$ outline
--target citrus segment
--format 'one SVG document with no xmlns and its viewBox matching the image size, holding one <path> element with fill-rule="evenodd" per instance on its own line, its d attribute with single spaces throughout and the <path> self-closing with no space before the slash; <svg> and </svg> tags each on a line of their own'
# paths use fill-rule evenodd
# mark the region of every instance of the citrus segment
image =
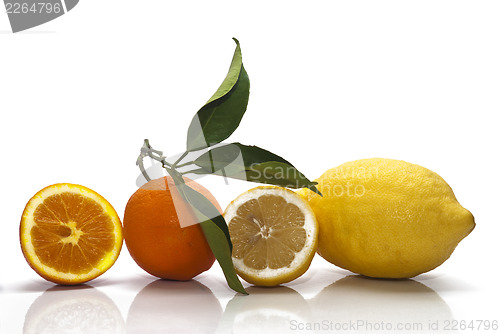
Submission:
<svg viewBox="0 0 500 334">
<path fill-rule="evenodd" d="M 115 210 L 104 198 L 92 190 L 79 185 L 69 184 L 56 184 L 41 190 L 29 201 L 23 213 L 20 228 L 21 245 L 24 256 L 32 268 L 40 275 L 48 280 L 62 284 L 76 284 L 88 281 L 102 274 L 114 264 L 120 252 L 122 244 L 122 229 L 120 220 Z"/>
<path fill-rule="evenodd" d="M 292 280 L 302 275 L 308 268 L 316 251 L 318 230 L 316 220 L 311 208 L 302 198 L 287 188 L 272 187 L 257 187 L 241 195 L 230 204 L 223 215 L 228 223 L 231 240 L 233 244 L 233 263 L 238 274 L 249 283 L 266 286 L 278 285 Z"/>
</svg>

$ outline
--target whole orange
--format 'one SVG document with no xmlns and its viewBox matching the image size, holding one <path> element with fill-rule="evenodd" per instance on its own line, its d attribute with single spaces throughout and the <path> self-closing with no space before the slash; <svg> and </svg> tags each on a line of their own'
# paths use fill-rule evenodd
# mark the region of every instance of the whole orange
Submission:
<svg viewBox="0 0 500 334">
<path fill-rule="evenodd" d="M 171 177 L 164 177 L 150 181 L 137 190 L 131 197 L 126 205 L 123 222 L 123 231 L 125 242 L 131 256 L 140 267 L 152 275 L 162 278 L 176 280 L 188 280 L 211 268 L 215 260 L 214 256 L 205 237 L 201 227 L 188 204 L 184 202 Z M 191 180 L 185 179 L 186 183 L 192 188 L 207 197 L 221 213 L 221 209 L 215 198 L 206 188 Z"/>
</svg>

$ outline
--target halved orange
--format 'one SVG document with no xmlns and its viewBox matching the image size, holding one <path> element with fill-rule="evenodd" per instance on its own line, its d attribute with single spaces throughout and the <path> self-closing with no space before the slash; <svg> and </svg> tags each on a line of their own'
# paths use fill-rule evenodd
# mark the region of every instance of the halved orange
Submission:
<svg viewBox="0 0 500 334">
<path fill-rule="evenodd" d="M 28 263 L 39 275 L 48 280 L 60 284 L 70 285 L 83 283 L 98 277 L 110 268 L 115 262 L 120 252 L 123 240 L 121 222 L 116 212 L 106 199 L 94 191 L 84 186 L 66 183 L 61 183 L 49 186 L 41 190 L 30 199 L 25 208 L 22 217 L 20 227 L 20 240 L 23 253 Z"/>
</svg>

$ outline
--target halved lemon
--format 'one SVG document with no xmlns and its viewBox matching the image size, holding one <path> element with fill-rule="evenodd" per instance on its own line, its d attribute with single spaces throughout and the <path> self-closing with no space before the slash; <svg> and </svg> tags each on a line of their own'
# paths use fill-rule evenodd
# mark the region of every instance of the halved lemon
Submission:
<svg viewBox="0 0 500 334">
<path fill-rule="evenodd" d="M 236 271 L 243 279 L 252 284 L 263 286 L 274 286 L 294 280 L 303 274 L 309 267 L 317 248 L 318 232 L 318 225 L 314 214 L 308 203 L 293 191 L 280 187 L 262 186 L 250 190 L 242 194 L 229 204 L 225 211 L 224 216 L 228 224 L 230 236 L 233 245 L 232 258 Z"/>
<path fill-rule="evenodd" d="M 97 277 L 105 272 L 114 264 L 121 250 L 123 238 L 121 222 L 116 212 L 109 202 L 93 190 L 80 185 L 63 183 L 52 185 L 41 190 L 30 199 L 25 208 L 22 217 L 20 227 L 20 240 L 23 253 L 28 263 L 39 275 L 48 280 L 60 284 L 72 285 L 86 282 Z"/>
</svg>

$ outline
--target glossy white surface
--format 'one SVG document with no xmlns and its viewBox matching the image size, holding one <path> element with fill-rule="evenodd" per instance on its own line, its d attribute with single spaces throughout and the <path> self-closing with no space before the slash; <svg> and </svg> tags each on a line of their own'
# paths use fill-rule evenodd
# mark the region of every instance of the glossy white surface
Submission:
<svg viewBox="0 0 500 334">
<path fill-rule="evenodd" d="M 55 286 L 36 277 L 7 284 L 2 289 L 0 323 L 3 333 L 251 333 L 334 333 L 370 332 L 450 333 L 455 323 L 459 332 L 499 332 L 495 324 L 500 320 L 497 301 L 499 294 L 495 277 L 472 275 L 468 271 L 454 270 L 453 265 L 446 264 L 432 272 L 407 280 L 384 280 L 365 278 L 337 268 L 317 256 L 308 272 L 296 281 L 274 288 L 262 288 L 246 285 L 249 296 L 236 294 L 227 288 L 219 269 L 215 267 L 193 280 L 185 282 L 158 280 L 139 271 L 134 275 L 128 274 L 120 275 L 116 269 L 85 285 L 74 287 Z M 445 273 L 445 267 L 454 274 Z M 471 331 L 471 323 L 477 328 Z M 461 331 L 460 326 L 469 326 Z"/>
</svg>

